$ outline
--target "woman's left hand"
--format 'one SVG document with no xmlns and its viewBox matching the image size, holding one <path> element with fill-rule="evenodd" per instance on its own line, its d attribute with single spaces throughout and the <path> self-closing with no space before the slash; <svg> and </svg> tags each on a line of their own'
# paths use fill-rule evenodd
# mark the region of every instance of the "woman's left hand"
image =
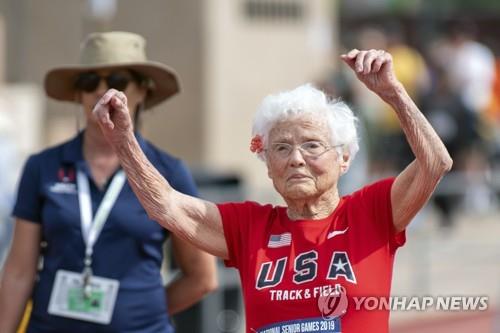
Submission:
<svg viewBox="0 0 500 333">
<path fill-rule="evenodd" d="M 387 52 L 383 50 L 360 50 L 354 49 L 347 53 L 348 54 L 341 55 L 342 60 L 355 72 L 358 79 L 366 85 L 369 89 L 377 94 L 381 97 L 389 93 L 400 84 L 399 83 L 394 72 L 392 56 Z"/>
</svg>

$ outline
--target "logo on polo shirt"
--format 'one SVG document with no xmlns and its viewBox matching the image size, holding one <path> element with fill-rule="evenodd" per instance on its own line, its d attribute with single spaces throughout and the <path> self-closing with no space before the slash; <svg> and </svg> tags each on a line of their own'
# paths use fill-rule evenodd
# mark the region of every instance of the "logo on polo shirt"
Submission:
<svg viewBox="0 0 500 333">
<path fill-rule="evenodd" d="M 50 186 L 49 191 L 53 193 L 70 194 L 77 194 L 77 189 L 75 181 L 76 178 L 75 173 L 75 169 L 72 167 L 68 168 L 60 167 L 57 173 L 58 182 L 56 182 Z"/>
<path fill-rule="evenodd" d="M 69 183 L 73 183 L 75 180 L 76 179 L 75 174 L 75 169 L 71 167 L 69 168 L 60 167 L 58 171 L 58 178 L 60 182 Z"/>
</svg>

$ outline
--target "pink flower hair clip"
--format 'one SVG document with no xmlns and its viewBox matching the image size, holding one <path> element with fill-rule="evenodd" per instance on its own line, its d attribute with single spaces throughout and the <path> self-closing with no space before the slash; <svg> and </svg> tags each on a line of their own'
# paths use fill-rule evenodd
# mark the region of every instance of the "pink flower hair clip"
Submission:
<svg viewBox="0 0 500 333">
<path fill-rule="evenodd" d="M 250 145 L 250 151 L 257 154 L 262 152 L 263 150 L 263 141 L 261 136 L 259 135 L 255 135 L 252 139 Z"/>
</svg>

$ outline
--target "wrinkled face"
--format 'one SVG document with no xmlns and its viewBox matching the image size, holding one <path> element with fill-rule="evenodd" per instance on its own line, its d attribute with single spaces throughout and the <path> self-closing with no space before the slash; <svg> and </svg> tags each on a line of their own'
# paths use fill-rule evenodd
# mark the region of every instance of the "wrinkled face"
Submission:
<svg viewBox="0 0 500 333">
<path fill-rule="evenodd" d="M 134 114 L 139 103 L 143 102 L 147 93 L 146 89 L 140 86 L 133 78 L 130 72 L 124 69 L 113 70 L 104 70 L 94 71 L 102 78 L 108 77 L 111 74 L 122 76 L 130 79 L 129 83 L 126 86 L 123 91 L 127 97 L 128 107 L 133 119 Z M 95 105 L 109 88 L 105 79 L 101 79 L 97 87 L 94 91 L 88 91 L 80 90 L 80 101 L 83 107 L 88 122 L 94 121 L 91 114 Z"/>
<path fill-rule="evenodd" d="M 331 148 L 331 135 L 328 125 L 321 119 L 314 119 L 312 115 L 300 115 L 276 122 L 270 131 L 266 147 L 266 160 L 269 176 L 272 180 L 275 188 L 285 200 L 304 200 L 317 198 L 330 191 L 337 191 L 337 183 L 341 174 L 346 171 L 348 166 L 347 157 L 340 157 L 336 149 L 329 149 L 319 156 L 305 156 L 298 147 L 306 142 L 315 141 Z M 278 156 L 280 155 L 272 152 L 277 143 L 287 143 L 295 146 L 288 157 Z"/>
</svg>

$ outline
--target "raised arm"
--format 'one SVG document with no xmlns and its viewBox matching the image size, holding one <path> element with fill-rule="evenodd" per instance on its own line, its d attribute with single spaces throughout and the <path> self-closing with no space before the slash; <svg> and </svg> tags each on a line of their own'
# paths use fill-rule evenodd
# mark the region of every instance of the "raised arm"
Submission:
<svg viewBox="0 0 500 333">
<path fill-rule="evenodd" d="M 432 194 L 441 179 L 452 167 L 452 160 L 443 143 L 427 120 L 420 111 L 396 77 L 393 68 L 392 56 L 387 52 L 380 50 L 360 51 L 356 49 L 341 57 L 353 70 L 361 81 L 394 109 L 399 119 L 403 131 L 416 158 L 398 175 L 391 190 L 391 198 L 393 219 L 396 232 L 405 229 L 412 219 L 425 204 Z"/>
<path fill-rule="evenodd" d="M 111 89 L 98 101 L 93 112 L 105 136 L 117 153 L 130 185 L 150 218 L 156 221 L 179 237 L 186 240 L 201 249 L 224 259 L 228 258 L 227 248 L 224 236 L 221 217 L 217 207 L 214 203 L 206 201 L 183 194 L 173 189 L 149 161 L 138 144 L 133 132 L 133 127 L 128 108 L 126 96 L 117 90 Z"/>
</svg>

